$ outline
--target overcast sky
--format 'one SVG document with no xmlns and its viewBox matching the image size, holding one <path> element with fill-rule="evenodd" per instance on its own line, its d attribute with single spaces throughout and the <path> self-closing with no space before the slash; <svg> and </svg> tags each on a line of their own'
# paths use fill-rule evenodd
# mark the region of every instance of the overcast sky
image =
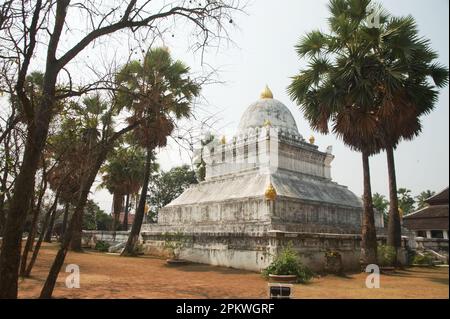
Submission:
<svg viewBox="0 0 450 319">
<path fill-rule="evenodd" d="M 327 30 L 327 0 L 252 0 L 246 10 L 247 15 L 240 15 L 233 20 L 237 27 L 229 34 L 234 43 L 222 48 L 219 52 L 211 51 L 206 54 L 205 61 L 216 68 L 220 69 L 220 79 L 224 84 L 213 85 L 203 88 L 203 94 L 208 102 L 207 106 L 210 112 L 216 114 L 219 121 L 214 127 L 215 133 L 229 137 L 234 134 L 242 114 L 249 105 L 257 99 L 264 86 L 268 84 L 276 98 L 285 104 L 293 114 L 300 132 L 306 138 L 314 134 L 318 146 L 322 150 L 332 144 L 335 158 L 332 164 L 332 179 L 338 183 L 346 186 L 360 197 L 362 193 L 362 167 L 360 154 L 350 150 L 332 135 L 325 136 L 313 132 L 296 106 L 286 94 L 286 88 L 290 82 L 290 77 L 296 74 L 302 65 L 295 53 L 294 46 L 302 34 L 314 29 Z M 396 152 L 397 179 L 399 187 L 405 187 L 411 189 L 414 195 L 426 189 L 438 191 L 449 185 L 449 91 L 446 87 L 441 92 L 439 101 L 434 112 L 423 119 L 423 131 L 421 136 L 410 142 L 401 143 Z M 421 35 L 431 40 L 432 46 L 439 54 L 439 60 L 443 65 L 449 66 L 449 0 L 383 0 L 382 4 L 392 15 L 401 16 L 411 14 L 417 21 Z M 372 190 L 388 195 L 388 185 L 385 152 L 371 158 Z M 187 50 L 181 34 L 175 32 L 175 36 L 167 43 L 173 56 L 188 63 L 195 70 L 200 70 L 200 57 Z M 167 170 L 174 166 L 189 162 L 189 156 L 172 143 L 167 148 L 160 151 L 159 162 L 163 169 Z M 108 212 L 111 208 L 111 196 L 105 191 L 96 191 L 93 195 L 100 206 Z"/>
</svg>

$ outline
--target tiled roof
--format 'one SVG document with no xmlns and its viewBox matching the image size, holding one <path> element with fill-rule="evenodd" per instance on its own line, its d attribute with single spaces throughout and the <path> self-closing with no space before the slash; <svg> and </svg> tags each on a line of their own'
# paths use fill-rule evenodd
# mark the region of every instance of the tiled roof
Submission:
<svg viewBox="0 0 450 319">
<path fill-rule="evenodd" d="M 431 205 L 436 205 L 449 204 L 449 189 L 447 186 L 447 188 L 440 192 L 435 195 L 432 196 L 426 200 L 427 203 Z"/>
<path fill-rule="evenodd" d="M 414 213 L 404 217 L 403 222 L 403 226 L 411 230 L 444 230 L 449 228 L 449 208 L 448 204 L 446 205 L 435 205 L 426 207 Z"/>
</svg>

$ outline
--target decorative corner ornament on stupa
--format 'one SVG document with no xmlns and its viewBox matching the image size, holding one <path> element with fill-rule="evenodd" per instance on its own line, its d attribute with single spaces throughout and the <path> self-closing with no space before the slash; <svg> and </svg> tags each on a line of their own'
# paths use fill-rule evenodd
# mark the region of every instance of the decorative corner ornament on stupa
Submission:
<svg viewBox="0 0 450 319">
<path fill-rule="evenodd" d="M 272 184 L 271 182 L 266 189 L 265 192 L 265 197 L 267 201 L 275 201 L 277 196 L 276 190 L 275 189 Z"/>
</svg>

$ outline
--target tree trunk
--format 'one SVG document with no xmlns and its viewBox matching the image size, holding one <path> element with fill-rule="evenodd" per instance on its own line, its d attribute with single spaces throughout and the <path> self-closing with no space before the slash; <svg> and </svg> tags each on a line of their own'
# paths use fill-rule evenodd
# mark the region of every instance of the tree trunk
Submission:
<svg viewBox="0 0 450 319">
<path fill-rule="evenodd" d="M 127 194 L 126 196 L 126 200 L 124 213 L 123 228 L 126 231 L 128 231 L 128 216 L 129 212 L 130 198 L 130 194 Z"/>
<path fill-rule="evenodd" d="M 62 241 L 62 237 L 63 238 L 67 228 L 67 224 L 69 215 L 70 205 L 70 201 L 66 202 L 64 210 L 63 219 L 61 229 L 60 240 L 58 241 Z"/>
<path fill-rule="evenodd" d="M 388 232 L 387 245 L 393 247 L 395 250 L 396 256 L 395 260 L 397 263 L 397 258 L 398 250 L 401 246 L 401 225 L 398 204 L 397 188 L 395 166 L 394 152 L 393 148 L 390 146 L 386 148 L 389 180 L 389 198 L 390 200 L 389 209 Z"/>
<path fill-rule="evenodd" d="M 46 230 L 44 240 L 45 242 L 50 243 L 52 242 L 52 238 L 54 226 L 55 221 L 56 217 L 56 209 L 51 215 L 50 221 L 47 229 Z"/>
<path fill-rule="evenodd" d="M 113 219 L 112 230 L 114 233 L 117 229 L 119 225 L 119 221 L 120 213 L 123 207 L 123 195 L 116 193 L 114 194 L 113 195 Z"/>
<path fill-rule="evenodd" d="M 33 110 L 34 113 L 29 115 L 27 126 L 27 137 L 20 170 L 16 179 L 6 221 L 0 257 L 0 298 L 17 298 L 18 280 L 18 275 L 20 256 L 21 240 L 27 209 L 31 199 L 34 185 L 35 176 L 40 158 L 46 142 L 54 104 L 55 90 L 55 85 L 58 72 L 57 66 L 53 63 L 49 63 L 51 55 L 48 55 L 43 85 L 42 100 Z M 22 86 L 17 82 L 16 90 L 19 97 L 23 97 L 25 94 Z M 29 103 L 22 98 L 22 103 L 24 108 L 26 107 L 24 102 Z M 26 72 L 27 66 L 22 70 Z"/>
<path fill-rule="evenodd" d="M 360 260 L 361 266 L 365 268 L 366 265 L 371 264 L 377 264 L 377 241 L 372 199 L 370 175 L 369 156 L 368 152 L 362 152 L 363 169 L 364 181 L 364 191 L 363 200 L 364 208 L 362 226 L 361 253 Z"/>
<path fill-rule="evenodd" d="M 18 274 L 20 258 L 21 243 L 23 228 L 33 191 L 35 176 L 42 151 L 44 147 L 48 131 L 50 116 L 49 112 L 41 112 L 30 126 L 28 130 L 27 140 L 20 171 L 16 179 L 5 226 L 0 257 L 0 298 L 17 298 L 18 282 Z M 47 108 L 50 109 L 51 105 L 46 105 Z"/>
<path fill-rule="evenodd" d="M 59 195 L 59 193 L 56 193 L 54 201 L 52 205 L 48 211 L 44 219 L 43 225 L 40 233 L 39 238 L 33 251 L 33 254 L 24 274 L 24 277 L 29 277 L 36 260 L 42 243 L 47 232 L 46 231 L 50 221 L 51 216 L 52 216 L 56 215 L 56 211 Z"/>
<path fill-rule="evenodd" d="M 6 219 L 6 215 L 4 207 L 7 189 L 7 185 L 9 172 L 9 167 L 7 159 L 10 155 L 10 147 L 9 147 L 11 137 L 10 133 L 8 133 L 4 141 L 4 152 L 5 160 L 4 169 L 1 180 L 0 191 L 0 237 L 2 237 L 4 228 L 5 228 Z"/>
<path fill-rule="evenodd" d="M 22 256 L 19 273 L 19 276 L 24 277 L 26 269 L 27 261 L 29 252 L 31 251 L 33 246 L 37 228 L 38 217 L 39 217 L 41 210 L 42 203 L 45 192 L 47 188 L 47 182 L 45 178 L 45 169 L 42 177 L 42 181 L 38 197 L 38 201 L 36 207 L 32 208 L 33 214 L 31 224 L 31 226 L 24 249 L 22 253 Z M 35 205 L 31 204 L 30 206 L 32 207 Z"/>
<path fill-rule="evenodd" d="M 80 194 L 76 204 L 74 212 L 70 220 L 62 241 L 61 246 L 55 258 L 43 287 L 41 291 L 40 298 L 51 298 L 58 275 L 64 263 L 65 257 L 72 239 L 72 237 L 77 216 L 82 215 L 86 204 L 91 187 L 100 168 L 106 157 L 109 147 L 103 146 L 91 168 L 84 179 L 80 189 Z"/>
<path fill-rule="evenodd" d="M 74 220 L 74 224 L 72 229 L 73 235 L 72 233 L 72 238 L 70 246 L 70 250 L 73 251 L 81 252 L 83 251 L 82 246 L 82 226 L 83 220 L 84 210 L 82 210 L 76 215 L 74 215 L 75 219 Z"/>
<path fill-rule="evenodd" d="M 152 150 L 147 149 L 147 153 L 145 171 L 144 179 L 140 197 L 138 207 L 136 211 L 134 220 L 127 242 L 125 247 L 121 255 L 124 256 L 135 256 L 135 247 L 138 241 L 141 228 L 144 216 L 147 193 L 151 169 Z"/>
<path fill-rule="evenodd" d="M 37 222 L 39 213 L 39 211 L 36 207 L 33 211 L 33 216 L 31 224 L 31 228 L 27 238 L 25 246 L 22 253 L 22 258 L 21 258 L 19 274 L 20 277 L 24 277 L 27 263 L 28 254 L 29 252 L 32 248 L 36 231 Z"/>
</svg>

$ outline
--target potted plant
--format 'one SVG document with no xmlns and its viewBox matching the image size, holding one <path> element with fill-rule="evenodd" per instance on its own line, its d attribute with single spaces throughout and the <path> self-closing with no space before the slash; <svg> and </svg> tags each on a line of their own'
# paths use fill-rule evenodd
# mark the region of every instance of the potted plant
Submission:
<svg viewBox="0 0 450 319">
<path fill-rule="evenodd" d="M 181 249 L 185 246 L 186 242 L 185 235 L 184 237 L 182 233 L 179 232 L 175 232 L 177 233 L 165 233 L 164 236 L 164 248 L 169 251 L 170 257 L 170 258 L 166 260 L 167 263 L 171 265 L 175 265 L 184 264 L 188 262 L 179 258 L 181 251 Z"/>
<path fill-rule="evenodd" d="M 313 273 L 309 268 L 302 264 L 298 255 L 292 248 L 293 247 L 289 246 L 282 250 L 282 251 L 267 268 L 263 270 L 263 275 L 268 278 L 272 281 L 286 283 L 303 283 L 309 281 L 313 277 Z"/>
</svg>

